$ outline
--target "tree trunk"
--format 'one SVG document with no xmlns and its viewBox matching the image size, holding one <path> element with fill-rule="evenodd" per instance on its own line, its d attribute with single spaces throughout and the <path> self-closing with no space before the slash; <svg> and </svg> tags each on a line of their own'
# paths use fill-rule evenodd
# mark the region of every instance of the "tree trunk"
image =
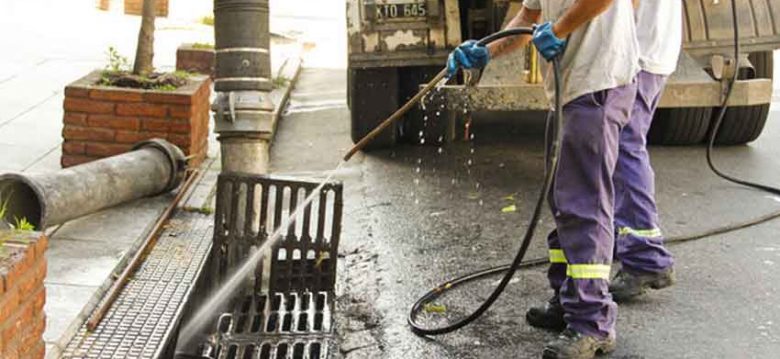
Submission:
<svg viewBox="0 0 780 359">
<path fill-rule="evenodd" d="M 153 71 L 153 57 L 156 8 L 156 0 L 144 0 L 143 4 L 142 21 L 138 39 L 136 54 L 134 64 L 133 73 L 137 75 L 146 75 Z"/>
</svg>

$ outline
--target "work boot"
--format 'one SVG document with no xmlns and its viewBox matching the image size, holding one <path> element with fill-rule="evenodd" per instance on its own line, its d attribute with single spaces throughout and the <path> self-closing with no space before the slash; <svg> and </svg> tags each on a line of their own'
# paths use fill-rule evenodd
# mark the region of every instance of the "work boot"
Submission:
<svg viewBox="0 0 780 359">
<path fill-rule="evenodd" d="M 671 267 L 661 272 L 655 273 L 633 274 L 623 270 L 619 271 L 610 284 L 609 289 L 613 297 L 614 301 L 619 302 L 629 300 L 645 293 L 649 288 L 656 289 L 662 289 L 673 285 L 675 281 L 675 276 L 673 268 Z"/>
<path fill-rule="evenodd" d="M 545 347 L 543 353 L 543 359 L 588 359 L 593 358 L 598 354 L 605 354 L 614 351 L 616 346 L 616 339 L 612 337 L 604 339 L 600 339 L 596 337 L 581 334 L 567 327 L 555 340 L 548 343 Z"/>
<path fill-rule="evenodd" d="M 564 320 L 564 310 L 560 303 L 559 295 L 555 294 L 544 306 L 530 308 L 527 312 L 526 315 L 527 322 L 534 327 L 547 329 L 555 331 L 563 331 L 566 327 L 566 323 Z"/>
</svg>

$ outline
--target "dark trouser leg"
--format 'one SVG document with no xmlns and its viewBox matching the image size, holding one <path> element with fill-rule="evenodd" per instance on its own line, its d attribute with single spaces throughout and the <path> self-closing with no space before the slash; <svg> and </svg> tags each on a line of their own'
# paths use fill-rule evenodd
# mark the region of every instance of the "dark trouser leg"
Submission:
<svg viewBox="0 0 780 359">
<path fill-rule="evenodd" d="M 564 107 L 565 121 L 561 154 L 551 200 L 561 249 L 567 261 L 566 276 L 560 285 L 560 298 L 569 327 L 582 334 L 602 338 L 613 336 L 617 310 L 608 289 L 609 272 L 614 248 L 614 199 L 613 176 L 618 155 L 618 145 L 621 128 L 627 123 L 636 92 L 636 84 L 632 84 L 579 97 Z"/>
<path fill-rule="evenodd" d="M 617 228 L 616 256 L 626 271 L 634 273 L 649 273 L 660 272 L 672 266 L 673 258 L 663 244 L 663 237 L 660 230 L 655 198 L 655 188 L 654 175 L 646 145 L 646 136 L 666 80 L 664 76 L 651 74 L 643 71 L 637 77 L 638 89 L 630 120 L 620 133 L 619 154 L 614 177 L 615 193 L 615 224 Z"/>
</svg>

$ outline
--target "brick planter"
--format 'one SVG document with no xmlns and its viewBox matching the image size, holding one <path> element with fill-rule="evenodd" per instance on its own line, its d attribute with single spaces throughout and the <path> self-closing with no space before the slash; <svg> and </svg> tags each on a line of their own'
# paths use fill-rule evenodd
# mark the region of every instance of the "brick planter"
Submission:
<svg viewBox="0 0 780 359">
<path fill-rule="evenodd" d="M 34 232 L 16 233 L 8 231 L 0 231 L 0 236 L 4 241 L 0 248 L 0 358 L 44 358 L 45 344 L 42 337 L 46 324 L 44 308 L 45 298 L 44 280 L 46 273 L 46 265 L 45 252 L 47 241 L 46 237 L 42 234 Z"/>
<path fill-rule="evenodd" d="M 97 0 L 97 5 L 96 3 L 97 8 L 101 10 L 106 11 L 110 9 L 110 6 L 111 0 Z"/>
<path fill-rule="evenodd" d="M 208 75 L 213 78 L 215 69 L 215 53 L 214 49 L 204 48 L 198 48 L 194 47 L 194 44 L 183 44 L 177 49 L 176 60 L 176 69 L 191 72 L 199 73 Z"/>
<path fill-rule="evenodd" d="M 190 166 L 198 166 L 205 159 L 208 147 L 208 127 L 210 115 L 210 80 L 207 76 L 199 75 L 191 76 L 188 84 L 172 91 L 147 90 L 112 87 L 96 85 L 102 73 L 98 70 L 65 87 L 63 140 L 61 166 L 67 167 L 97 159 L 123 153 L 131 149 L 132 145 L 140 141 L 153 138 L 163 138 L 180 147 L 190 158 Z"/>
<path fill-rule="evenodd" d="M 141 15 L 142 13 L 144 0 L 124 0 L 124 13 L 128 15 Z M 161 17 L 168 17 L 169 2 L 168 0 L 156 0 L 156 16 Z"/>
</svg>

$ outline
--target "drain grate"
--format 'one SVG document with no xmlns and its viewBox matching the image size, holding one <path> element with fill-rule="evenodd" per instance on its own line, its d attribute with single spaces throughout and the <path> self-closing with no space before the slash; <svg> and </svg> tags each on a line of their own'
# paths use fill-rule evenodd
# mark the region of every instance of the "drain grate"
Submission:
<svg viewBox="0 0 780 359">
<path fill-rule="evenodd" d="M 63 352 L 62 358 L 157 358 L 163 355 L 176 324 L 182 315 L 187 298 L 191 295 L 193 286 L 206 259 L 211 243 L 213 223 L 210 216 L 191 213 L 179 213 L 171 220 L 145 261 L 121 292 L 119 296 L 95 331 L 91 333 L 87 331 L 86 324 L 82 326 Z"/>
<path fill-rule="evenodd" d="M 259 247 L 282 222 L 315 190 L 319 183 L 240 174 L 221 174 L 218 181 L 213 257 L 217 263 L 218 278 L 224 279 L 231 269 L 243 262 L 253 249 Z M 330 183 L 324 186 L 311 204 L 304 208 L 277 245 L 273 246 L 273 253 L 257 267 L 255 291 L 283 292 L 308 290 L 313 291 L 333 291 L 335 282 L 336 258 L 341 229 L 342 203 L 342 184 Z M 270 277 L 270 283 L 261 283 L 264 274 Z"/>
<path fill-rule="evenodd" d="M 341 228 L 342 208 L 342 185 L 337 183 L 329 183 L 322 188 L 315 198 L 293 221 L 285 235 L 268 253 L 258 265 L 250 285 L 234 297 L 227 310 L 218 316 L 206 337 L 210 339 L 199 347 L 198 358 L 233 359 L 313 359 L 328 358 L 334 337 L 332 318 L 337 252 Z M 221 174 L 218 181 L 214 239 L 212 254 L 216 283 L 226 280 L 228 274 L 267 239 L 274 230 L 318 187 L 318 183 L 243 174 Z"/>
<path fill-rule="evenodd" d="M 262 358 L 266 359 L 285 358 L 301 359 L 305 358 L 318 359 L 327 357 L 329 342 L 332 336 L 331 310 L 333 306 L 333 299 L 328 292 L 305 293 L 276 293 L 270 297 L 265 295 L 246 296 L 235 302 L 232 312 L 222 314 L 217 321 L 216 342 L 213 346 L 213 358 L 231 359 L 240 358 Z"/>
</svg>

